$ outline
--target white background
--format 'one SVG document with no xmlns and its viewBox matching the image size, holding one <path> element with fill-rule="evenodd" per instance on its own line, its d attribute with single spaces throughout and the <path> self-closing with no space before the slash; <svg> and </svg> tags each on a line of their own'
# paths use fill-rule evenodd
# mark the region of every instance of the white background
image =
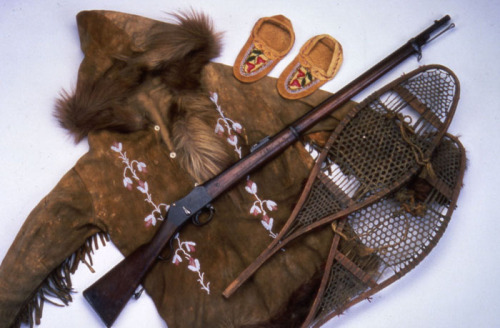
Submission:
<svg viewBox="0 0 500 328">
<path fill-rule="evenodd" d="M 166 12 L 191 9 L 202 10 L 213 18 L 216 29 L 225 32 L 223 53 L 215 61 L 231 65 L 258 18 L 282 13 L 293 22 L 297 40 L 291 52 L 269 75 L 277 77 L 305 41 L 316 34 L 329 33 L 340 41 L 344 50 L 344 63 L 336 78 L 323 87 L 333 93 L 445 14 L 450 14 L 457 27 L 428 46 L 420 63 L 411 58 L 394 70 L 370 91 L 423 64 L 441 64 L 449 67 L 458 75 L 462 86 L 461 100 L 449 132 L 459 135 L 468 152 L 468 168 L 458 206 L 447 232 L 435 249 L 418 267 L 402 279 L 376 295 L 370 303 L 364 302 L 348 310 L 345 315 L 331 320 L 323 327 L 500 327 L 499 247 L 500 217 L 498 213 L 500 184 L 496 161 L 499 157 L 500 68 L 500 2 L 480 0 L 476 1 L 407 1 L 294 1 L 205 0 L 177 1 L 142 0 L 74 1 L 60 0 L 28 1 L 0 0 L 0 260 L 4 257 L 22 223 L 31 210 L 88 148 L 85 141 L 76 146 L 52 116 L 54 101 L 62 88 L 71 89 L 75 84 L 78 66 L 82 58 L 74 16 L 81 10 L 102 9 L 122 11 L 161 20 L 168 19 Z M 83 298 L 80 292 L 121 258 L 112 245 L 98 251 L 95 257 L 97 274 L 90 274 L 83 265 L 74 278 L 75 302 L 65 310 L 46 304 L 41 327 L 103 327 Z M 148 298 L 143 296 L 139 301 L 130 303 L 113 327 L 165 327 Z M 365 94 L 355 99 L 361 101 Z"/>
</svg>

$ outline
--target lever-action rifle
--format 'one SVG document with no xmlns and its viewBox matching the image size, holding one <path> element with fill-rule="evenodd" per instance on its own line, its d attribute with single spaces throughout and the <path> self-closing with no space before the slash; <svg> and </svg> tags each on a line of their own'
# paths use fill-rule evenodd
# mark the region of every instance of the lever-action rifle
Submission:
<svg viewBox="0 0 500 328">
<path fill-rule="evenodd" d="M 321 120 L 346 103 L 354 96 L 410 56 L 417 53 L 420 58 L 422 46 L 431 40 L 430 37 L 450 21 L 448 14 L 442 18 L 398 49 L 309 112 L 265 142 L 248 155 L 220 174 L 202 185 L 194 188 L 188 195 L 172 204 L 168 212 L 166 219 L 150 242 L 141 246 L 96 282 L 83 293 L 85 297 L 107 326 L 111 326 L 128 301 L 133 295 L 147 273 L 176 232 L 187 222 L 193 219 L 197 220 L 199 213 L 208 207 L 213 200 L 233 186 L 254 170 L 275 157 L 299 139 L 300 135 L 304 133 Z M 448 28 L 453 27 L 452 23 Z"/>
</svg>

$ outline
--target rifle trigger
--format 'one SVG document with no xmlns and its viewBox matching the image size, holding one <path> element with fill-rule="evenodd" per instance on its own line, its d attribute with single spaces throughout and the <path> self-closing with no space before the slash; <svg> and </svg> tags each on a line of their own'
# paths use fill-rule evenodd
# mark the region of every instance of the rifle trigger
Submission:
<svg viewBox="0 0 500 328">
<path fill-rule="evenodd" d="M 196 226 L 201 226 L 209 222 L 213 217 L 215 210 L 215 208 L 210 204 L 208 204 L 202 209 L 196 213 L 196 214 L 192 219 L 193 224 L 198 225 Z M 209 211 L 208 217 L 205 219 L 204 220 L 200 220 L 200 215 L 205 211 L 209 210 L 207 211 Z"/>
</svg>

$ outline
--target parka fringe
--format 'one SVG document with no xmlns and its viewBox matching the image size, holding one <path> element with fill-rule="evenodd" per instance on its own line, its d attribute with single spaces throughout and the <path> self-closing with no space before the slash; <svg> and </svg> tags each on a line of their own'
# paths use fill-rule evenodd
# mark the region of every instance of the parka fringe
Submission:
<svg viewBox="0 0 500 328">
<path fill-rule="evenodd" d="M 75 273 L 81 263 L 84 263 L 92 273 L 94 273 L 92 256 L 95 250 L 99 250 L 99 240 L 103 247 L 109 239 L 108 235 L 102 232 L 89 237 L 81 247 L 67 258 L 55 269 L 50 273 L 33 295 L 27 302 L 18 315 L 12 328 L 19 328 L 23 324 L 28 324 L 32 328 L 36 325 L 40 325 L 43 312 L 44 303 L 47 302 L 60 307 L 68 306 L 73 299 L 71 295 L 73 293 L 71 275 Z"/>
</svg>

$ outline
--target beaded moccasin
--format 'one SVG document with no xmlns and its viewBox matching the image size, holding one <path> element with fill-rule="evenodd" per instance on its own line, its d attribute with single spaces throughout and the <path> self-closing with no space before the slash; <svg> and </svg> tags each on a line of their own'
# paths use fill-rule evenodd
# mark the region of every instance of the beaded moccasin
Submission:
<svg viewBox="0 0 500 328">
<path fill-rule="evenodd" d="M 334 77 L 337 73 L 343 61 L 343 55 L 342 48 L 339 42 L 328 34 L 322 34 L 309 39 L 302 47 L 299 53 L 289 65 L 285 69 L 280 76 L 277 83 L 279 92 L 284 98 L 291 99 L 298 99 L 309 95 Z"/>
<path fill-rule="evenodd" d="M 238 55 L 233 67 L 233 71 L 236 78 L 243 82 L 253 82 L 258 80 L 268 74 L 276 65 L 290 50 L 294 43 L 295 37 L 292 25 L 289 19 L 282 15 L 261 18 L 257 21 L 253 28 L 250 36 Z"/>
</svg>

